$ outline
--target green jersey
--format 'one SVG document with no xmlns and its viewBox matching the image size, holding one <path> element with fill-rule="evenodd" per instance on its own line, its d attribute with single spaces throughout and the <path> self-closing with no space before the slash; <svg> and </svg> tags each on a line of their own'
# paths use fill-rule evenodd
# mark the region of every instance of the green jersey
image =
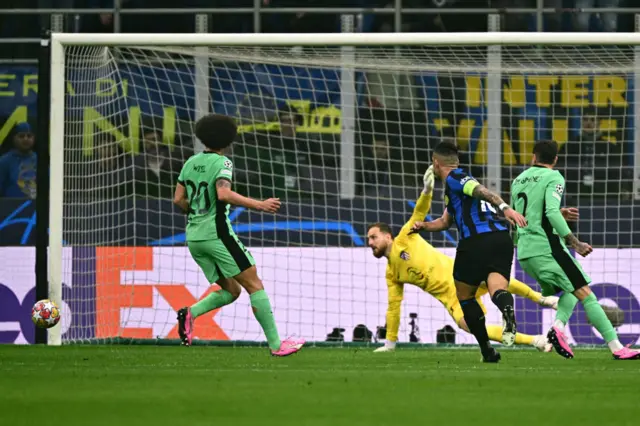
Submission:
<svg viewBox="0 0 640 426">
<path fill-rule="evenodd" d="M 232 174 L 233 166 L 231 160 L 224 156 L 213 152 L 203 152 L 190 157 L 184 165 L 179 176 L 179 183 L 185 186 L 190 209 L 186 229 L 186 241 L 201 241 L 217 239 L 224 235 L 234 234 L 228 216 L 230 208 L 229 204 L 218 201 L 216 187 L 216 182 L 220 179 L 232 180 Z"/>
<path fill-rule="evenodd" d="M 564 191 L 565 183 L 563 176 L 558 171 L 542 166 L 534 166 L 521 173 L 513 182 L 511 188 L 511 205 L 526 218 L 528 225 L 523 228 L 517 227 L 518 259 L 522 259 L 549 254 L 558 249 L 566 249 L 563 238 L 571 232 L 560 211 L 560 207 Z"/>
</svg>

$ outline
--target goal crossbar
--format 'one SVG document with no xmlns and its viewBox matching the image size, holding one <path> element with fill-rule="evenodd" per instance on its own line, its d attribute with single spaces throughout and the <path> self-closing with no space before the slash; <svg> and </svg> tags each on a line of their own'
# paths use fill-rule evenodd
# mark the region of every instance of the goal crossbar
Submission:
<svg viewBox="0 0 640 426">
<path fill-rule="evenodd" d="M 438 46 L 529 45 L 633 45 L 640 44 L 640 33 L 589 33 L 517 32 L 470 32 L 466 33 L 356 33 L 298 34 L 274 33 L 220 34 L 206 33 L 181 34 L 95 33 L 52 33 L 52 42 L 67 45 L 97 45 L 176 46 L 180 45 L 189 46 L 397 46 L 401 45 L 412 46 Z"/>
</svg>

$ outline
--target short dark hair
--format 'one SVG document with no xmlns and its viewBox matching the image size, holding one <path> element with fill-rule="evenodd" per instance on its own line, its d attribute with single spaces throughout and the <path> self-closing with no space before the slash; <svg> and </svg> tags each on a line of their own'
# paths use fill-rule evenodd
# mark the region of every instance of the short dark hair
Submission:
<svg viewBox="0 0 640 426">
<path fill-rule="evenodd" d="M 379 228 L 379 230 L 383 233 L 390 234 L 393 238 L 393 232 L 388 224 L 381 222 L 377 222 L 372 224 L 368 226 L 368 231 L 375 227 Z"/>
<path fill-rule="evenodd" d="M 237 126 L 234 119 L 228 116 L 216 114 L 211 114 L 205 116 L 198 120 L 195 126 L 195 135 L 207 148 L 215 150 L 223 149 L 232 144 L 237 134 Z"/>
<path fill-rule="evenodd" d="M 449 158 L 453 159 L 453 158 L 457 159 L 459 151 L 457 146 L 454 142 L 448 141 L 443 141 L 438 143 L 434 149 L 432 154 L 442 157 Z"/>
<path fill-rule="evenodd" d="M 555 141 L 551 140 L 542 140 L 534 143 L 533 153 L 536 157 L 537 161 L 542 164 L 553 164 L 558 154 L 558 145 Z"/>
</svg>

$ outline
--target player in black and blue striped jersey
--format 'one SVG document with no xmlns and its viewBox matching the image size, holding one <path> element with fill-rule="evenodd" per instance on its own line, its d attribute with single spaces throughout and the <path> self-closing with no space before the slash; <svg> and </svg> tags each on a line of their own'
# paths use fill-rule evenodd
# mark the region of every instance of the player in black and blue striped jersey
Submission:
<svg viewBox="0 0 640 426">
<path fill-rule="evenodd" d="M 481 185 L 469 174 L 459 167 L 450 171 L 446 177 L 445 182 L 445 200 L 447 207 L 447 212 L 451 215 L 458 229 L 460 240 L 465 240 L 476 235 L 485 233 L 503 231 L 509 231 L 508 225 L 504 218 L 500 217 L 492 204 L 483 199 L 473 197 L 473 191 Z"/>
<path fill-rule="evenodd" d="M 424 230 L 432 232 L 448 229 L 454 222 L 458 229 L 459 239 L 453 273 L 458 297 L 469 329 L 479 342 L 484 362 L 497 362 L 501 357 L 490 344 L 485 325 L 484 312 L 474 297 L 480 283 L 486 282 L 493 301 L 503 314 L 503 344 L 509 346 L 515 342 L 516 327 L 513 298 L 507 289 L 510 278 L 514 251 L 509 231 L 509 223 L 523 227 L 527 224 L 523 216 L 514 210 L 498 195 L 487 189 L 468 173 L 459 167 L 458 150 L 455 144 L 443 141 L 434 148 L 433 161 L 435 175 L 445 183 L 445 200 L 446 208 L 442 217 L 432 222 L 418 222 L 413 226 L 414 231 Z M 499 209 L 504 216 L 498 214 Z"/>
</svg>

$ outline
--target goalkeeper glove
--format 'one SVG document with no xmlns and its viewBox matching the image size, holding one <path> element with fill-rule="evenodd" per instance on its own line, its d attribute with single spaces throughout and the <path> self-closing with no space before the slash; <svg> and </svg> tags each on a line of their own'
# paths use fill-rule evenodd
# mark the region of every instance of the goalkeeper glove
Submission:
<svg viewBox="0 0 640 426">
<path fill-rule="evenodd" d="M 394 351 L 396 346 L 396 342 L 395 342 L 387 340 L 385 341 L 385 345 L 381 347 L 373 351 L 375 352 L 390 352 Z"/>
<path fill-rule="evenodd" d="M 434 184 L 435 180 L 433 169 L 433 165 L 431 165 L 424 174 L 423 179 L 424 186 L 423 193 L 428 194 L 432 192 L 434 188 Z"/>
</svg>

